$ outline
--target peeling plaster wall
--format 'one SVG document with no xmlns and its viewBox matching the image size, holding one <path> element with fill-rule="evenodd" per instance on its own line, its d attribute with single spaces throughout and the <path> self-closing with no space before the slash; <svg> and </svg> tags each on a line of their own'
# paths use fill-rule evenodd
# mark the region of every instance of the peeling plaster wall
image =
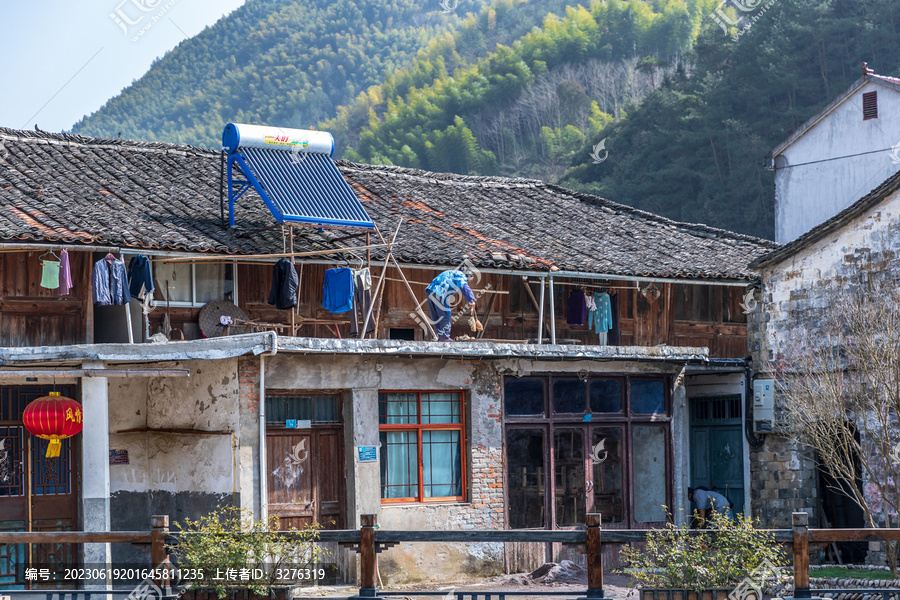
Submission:
<svg viewBox="0 0 900 600">
<path fill-rule="evenodd" d="M 109 465 L 111 520 L 112 530 L 148 530 L 150 515 L 169 514 L 171 524 L 185 518 L 196 519 L 223 503 L 237 500 L 240 459 L 236 450 L 240 445 L 238 397 L 237 359 L 173 362 L 166 366 L 191 370 L 191 377 L 109 379 L 109 415 L 110 449 L 127 450 L 129 464 Z M 114 560 L 133 563 L 144 563 L 149 560 L 145 552 L 124 544 L 114 548 Z M 155 430 L 188 429 L 226 432 L 213 435 L 156 431 Z M 146 432 L 114 433 L 134 429 L 150 429 Z"/>
<path fill-rule="evenodd" d="M 837 290 L 854 286 L 861 281 L 890 277 L 900 269 L 900 192 L 896 192 L 888 198 L 836 231 L 778 264 L 761 269 L 760 309 L 749 316 L 748 331 L 754 371 L 765 371 L 767 361 L 776 359 L 798 325 L 814 332 L 822 320 L 823 310 L 832 304 Z M 769 434 L 762 448 L 751 452 L 751 498 L 756 512 L 768 527 L 789 527 L 791 510 L 809 511 L 812 523 L 817 523 L 817 477 L 811 452 L 792 441 Z"/>
<path fill-rule="evenodd" d="M 892 146 L 898 142 L 897 133 L 900 128 L 900 93 L 881 85 L 866 83 L 831 113 L 786 149 L 781 158 L 786 159 L 788 166 L 775 168 L 775 206 L 776 216 L 775 239 L 780 243 L 789 242 L 852 204 L 900 169 L 900 164 L 893 161 Z M 878 118 L 864 121 L 862 117 L 862 94 L 877 90 Z"/>
<path fill-rule="evenodd" d="M 502 380 L 504 375 L 527 375 L 533 373 L 648 373 L 672 375 L 675 386 L 673 397 L 676 415 L 684 409 L 685 401 L 682 366 L 655 363 L 578 361 L 574 362 L 540 361 L 521 359 L 491 361 L 388 357 L 295 355 L 281 353 L 266 360 L 265 387 L 271 390 L 336 390 L 344 392 L 343 406 L 345 454 L 348 458 L 346 527 L 358 528 L 360 514 L 375 513 L 381 527 L 387 529 L 432 529 L 436 530 L 499 529 L 505 528 L 503 475 Z M 356 450 L 357 445 L 378 445 L 378 390 L 436 390 L 440 389 L 464 390 L 467 403 L 467 444 L 470 451 L 467 465 L 469 502 L 396 505 L 382 505 L 380 498 L 380 470 L 378 462 L 359 463 Z M 443 577 L 452 578 L 460 573 L 496 574 L 504 571 L 504 546 L 498 543 L 426 543 L 399 545 L 379 554 L 380 573 L 386 585 Z M 676 489 L 687 489 L 686 462 L 677 459 L 685 454 L 685 436 L 674 435 Z M 676 493 L 676 509 L 684 506 L 682 496 Z"/>
</svg>

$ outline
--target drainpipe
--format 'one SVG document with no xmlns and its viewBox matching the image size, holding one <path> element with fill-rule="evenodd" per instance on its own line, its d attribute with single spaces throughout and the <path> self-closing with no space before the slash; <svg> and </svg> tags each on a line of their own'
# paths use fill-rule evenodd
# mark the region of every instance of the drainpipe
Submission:
<svg viewBox="0 0 900 600">
<path fill-rule="evenodd" d="M 265 384 L 265 355 L 260 355 L 260 379 L 259 402 L 259 482 L 260 504 L 259 519 L 267 522 L 267 495 L 266 440 Z"/>
<path fill-rule="evenodd" d="M 550 305 L 549 310 L 550 314 L 551 336 L 551 343 L 556 344 L 555 315 L 555 308 L 554 291 L 553 276 L 549 275 L 549 293 Z"/>
</svg>

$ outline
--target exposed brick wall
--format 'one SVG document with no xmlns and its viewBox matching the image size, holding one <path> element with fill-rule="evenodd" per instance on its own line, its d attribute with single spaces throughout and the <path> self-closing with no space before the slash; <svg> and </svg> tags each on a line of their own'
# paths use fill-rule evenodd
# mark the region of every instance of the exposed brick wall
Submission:
<svg viewBox="0 0 900 600">
<path fill-rule="evenodd" d="M 241 413 L 246 414 L 257 415 L 259 411 L 260 364 L 260 359 L 256 357 L 241 356 L 238 361 L 239 395 L 239 401 Z"/>
<path fill-rule="evenodd" d="M 464 529 L 504 529 L 503 473 L 502 452 L 499 447 L 473 446 L 471 448 L 472 463 L 471 486 L 469 495 L 471 503 L 460 507 L 452 513 L 452 526 Z"/>
</svg>

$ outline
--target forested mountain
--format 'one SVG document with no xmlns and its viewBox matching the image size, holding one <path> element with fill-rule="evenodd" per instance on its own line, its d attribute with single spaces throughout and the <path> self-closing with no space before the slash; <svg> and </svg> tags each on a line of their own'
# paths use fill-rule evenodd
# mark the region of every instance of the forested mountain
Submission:
<svg viewBox="0 0 900 600">
<path fill-rule="evenodd" d="M 772 238 L 774 230 L 774 185 L 772 172 L 764 170 L 765 156 L 794 130 L 862 75 L 861 60 L 883 75 L 900 75 L 900 16 L 897 0 L 779 0 L 735 41 L 714 24 L 702 31 L 691 54 L 691 75 L 676 74 L 619 122 L 612 123 L 587 142 L 577 155 L 576 165 L 560 183 L 680 220 L 695 221 Z M 589 156 L 591 144 L 605 138 L 609 159 L 595 165 Z"/>
<path fill-rule="evenodd" d="M 860 75 L 859 62 L 865 60 L 881 74 L 900 74 L 900 43 L 895 0 L 767 0 L 731 0 L 723 14 L 748 30 L 731 27 L 727 35 L 711 15 L 721 5 L 715 0 L 580 0 L 481 0 L 431 0 L 428 6 L 400 0 L 387 4 L 373 0 L 249 0 L 245 6 L 166 55 L 146 75 L 73 129 L 77 133 L 182 142 L 217 148 L 224 123 L 231 121 L 309 128 L 317 124 L 335 134 L 338 152 L 353 160 L 404 165 L 440 171 L 538 177 L 681 220 L 696 221 L 771 238 L 773 228 L 773 180 L 763 166 L 766 153 Z"/>
<path fill-rule="evenodd" d="M 406 66 L 427 43 L 452 28 L 468 10 L 477 10 L 485 0 L 447 0 L 446 7 L 456 7 L 447 14 L 438 0 L 248 0 L 243 6 L 155 61 L 148 72 L 94 113 L 73 125 L 73 133 L 115 137 L 119 131 L 128 138 L 188 143 L 208 147 L 220 147 L 223 125 L 230 121 L 307 128 L 334 115 L 336 107 L 351 100 L 361 90 L 383 81 L 385 74 Z"/>
<path fill-rule="evenodd" d="M 341 109 L 338 117 L 324 125 L 351 148 L 343 156 L 364 162 L 389 163 L 438 171 L 497 173 L 556 179 L 588 140 L 662 82 L 667 73 L 684 68 L 681 57 L 691 49 L 701 21 L 712 4 L 707 0 L 594 0 L 587 6 L 568 6 L 561 16 L 550 14 L 537 27 L 509 45 L 498 44 L 472 62 L 462 55 L 471 38 L 478 40 L 494 29 L 503 30 L 507 22 L 519 20 L 519 5 L 510 0 L 498 1 L 482 11 L 480 17 L 470 16 L 457 31 L 432 42 L 411 67 L 389 77 L 385 83 L 359 96 L 351 106 Z"/>
</svg>

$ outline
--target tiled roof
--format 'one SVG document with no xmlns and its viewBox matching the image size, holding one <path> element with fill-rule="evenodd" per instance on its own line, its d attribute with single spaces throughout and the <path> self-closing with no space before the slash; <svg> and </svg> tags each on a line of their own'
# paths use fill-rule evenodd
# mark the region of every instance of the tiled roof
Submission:
<svg viewBox="0 0 900 600">
<path fill-rule="evenodd" d="M 755 278 L 746 265 L 778 246 L 773 242 L 700 225 L 680 223 L 599 198 L 534 180 L 440 174 L 396 167 L 370 166 L 338 161 L 338 166 L 385 235 L 404 217 L 395 253 L 404 262 L 456 266 L 467 256 L 476 266 L 547 271 L 552 266 L 562 270 L 634 276 L 734 279 Z M 43 242 L 113 246 L 141 249 L 248 254 L 282 252 L 282 236 L 264 204 L 250 191 L 235 206 L 236 229 L 223 228 L 220 219 L 220 153 L 188 146 L 0 129 L 0 241 Z M 303 238 L 294 250 L 332 247 L 327 240 L 345 235 L 298 227 Z M 340 245 L 360 244 L 357 239 Z"/>
<path fill-rule="evenodd" d="M 896 172 L 868 194 L 858 200 L 842 211 L 795 239 L 785 244 L 776 250 L 762 256 L 750 264 L 751 268 L 757 269 L 779 263 L 833 232 L 839 230 L 851 221 L 864 213 L 900 189 L 900 172 Z"/>
</svg>

